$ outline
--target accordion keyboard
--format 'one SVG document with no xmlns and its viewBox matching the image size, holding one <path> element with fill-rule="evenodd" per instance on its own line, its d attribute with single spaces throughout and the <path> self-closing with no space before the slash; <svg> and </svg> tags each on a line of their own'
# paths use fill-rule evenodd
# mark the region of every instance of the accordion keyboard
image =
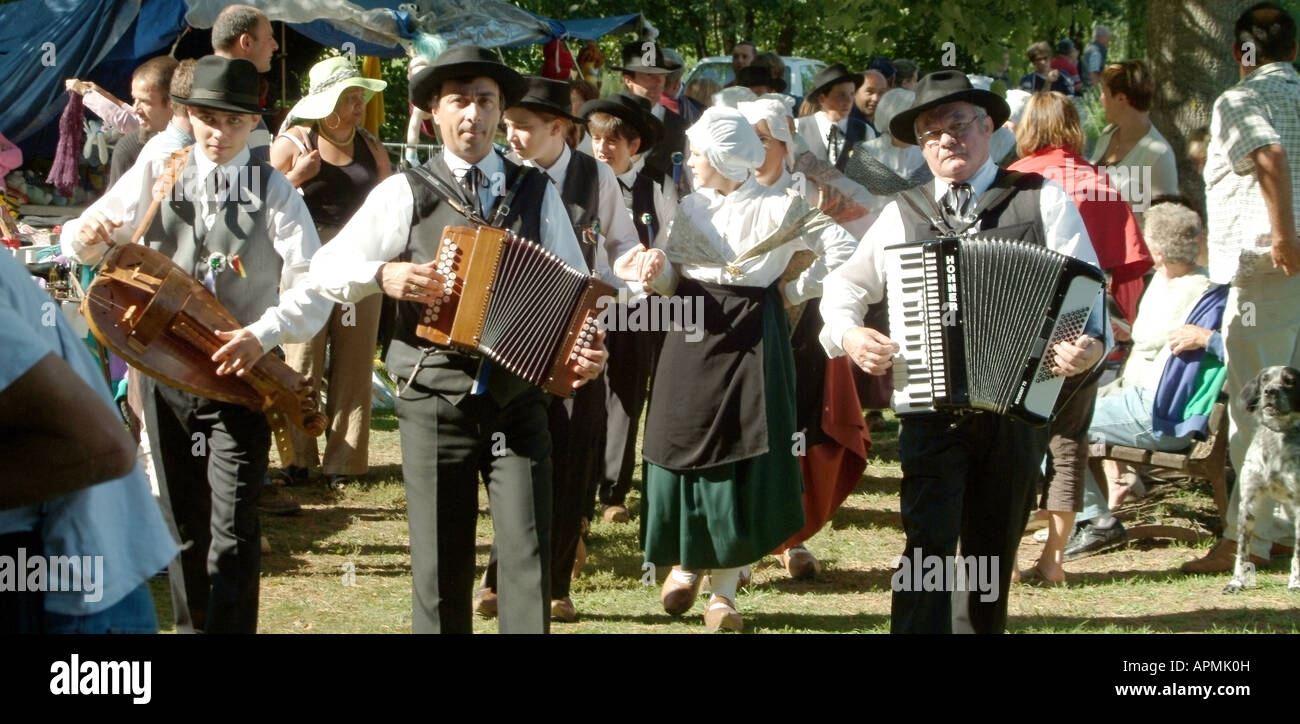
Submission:
<svg viewBox="0 0 1300 724">
<path fill-rule="evenodd" d="M 942 305 L 939 296 L 939 271 L 938 254 L 919 245 L 889 256 L 886 272 L 891 281 L 887 304 L 892 334 L 900 349 L 893 365 L 894 388 L 893 405 L 899 414 L 934 410 L 937 398 L 946 398 L 946 381 L 943 371 Z"/>
</svg>

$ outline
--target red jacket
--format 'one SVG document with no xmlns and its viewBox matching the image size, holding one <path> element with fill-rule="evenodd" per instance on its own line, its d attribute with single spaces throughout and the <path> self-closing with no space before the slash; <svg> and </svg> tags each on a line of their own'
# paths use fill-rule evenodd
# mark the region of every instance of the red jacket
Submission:
<svg viewBox="0 0 1300 724">
<path fill-rule="evenodd" d="M 1144 288 L 1143 276 L 1154 265 L 1134 214 L 1104 173 L 1081 156 L 1062 147 L 1048 147 L 1009 165 L 1007 170 L 1038 173 L 1059 184 L 1073 197 L 1084 222 L 1102 269 L 1111 276 L 1109 291 L 1129 321 L 1135 320 L 1138 301 Z"/>
</svg>

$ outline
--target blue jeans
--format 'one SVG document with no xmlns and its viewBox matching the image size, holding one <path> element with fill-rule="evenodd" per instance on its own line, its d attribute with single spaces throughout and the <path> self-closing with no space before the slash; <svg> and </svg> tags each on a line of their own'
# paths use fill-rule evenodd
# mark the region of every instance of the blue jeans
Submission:
<svg viewBox="0 0 1300 724">
<path fill-rule="evenodd" d="M 52 634 L 157 634 L 158 628 L 153 598 L 146 581 L 114 605 L 98 613 L 81 616 L 45 612 L 45 632 Z"/>
<path fill-rule="evenodd" d="M 1154 391 L 1135 385 L 1125 388 L 1120 395 L 1098 396 L 1089 430 L 1090 441 L 1133 447 L 1165 452 L 1179 452 L 1187 449 L 1193 442 L 1192 436 L 1175 437 L 1169 436 L 1157 437 L 1152 430 L 1152 414 Z M 1085 470 L 1084 508 L 1075 520 L 1082 522 L 1110 513 L 1106 498 L 1088 466 Z"/>
</svg>

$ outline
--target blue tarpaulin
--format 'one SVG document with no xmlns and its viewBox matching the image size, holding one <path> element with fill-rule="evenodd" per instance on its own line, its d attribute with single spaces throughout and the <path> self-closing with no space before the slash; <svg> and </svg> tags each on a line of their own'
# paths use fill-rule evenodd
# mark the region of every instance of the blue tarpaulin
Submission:
<svg viewBox="0 0 1300 724">
<path fill-rule="evenodd" d="M 55 120 L 64 106 L 63 79 L 88 76 L 132 25 L 140 8 L 140 0 L 22 0 L 0 6 L 0 48 L 6 52 L 0 56 L 0 76 L 5 80 L 0 86 L 0 129 L 11 141 L 18 142 Z"/>
<path fill-rule="evenodd" d="M 198 27 L 210 27 L 212 17 L 228 2 L 215 0 L 22 0 L 0 7 L 0 72 L 6 80 L 0 90 L 0 131 L 17 144 L 40 132 L 41 137 L 28 141 L 49 146 L 51 128 L 65 104 L 64 79 L 94 77 L 111 87 L 126 79 L 133 68 L 147 58 L 168 51 L 188 23 Z M 422 35 L 425 40 L 436 34 L 451 44 L 475 42 L 492 47 L 517 47 L 562 38 L 590 41 L 611 33 L 638 29 L 640 14 L 561 21 L 545 18 L 499 0 L 437 0 L 433 11 L 417 19 L 398 8 L 399 0 L 245 0 L 264 9 L 272 20 L 287 21 L 292 29 L 322 45 L 338 48 L 351 41 L 358 55 L 397 57 L 407 54 L 400 44 Z"/>
</svg>

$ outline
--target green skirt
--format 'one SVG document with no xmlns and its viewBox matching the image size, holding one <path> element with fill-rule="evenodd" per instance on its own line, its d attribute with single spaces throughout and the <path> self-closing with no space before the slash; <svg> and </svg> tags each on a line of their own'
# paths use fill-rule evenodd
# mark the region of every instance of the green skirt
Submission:
<svg viewBox="0 0 1300 724">
<path fill-rule="evenodd" d="M 674 471 L 646 461 L 644 475 L 646 495 L 641 534 L 646 560 L 658 566 L 679 565 L 689 570 L 740 567 L 767 555 L 804 526 L 801 471 L 795 452 L 794 366 L 787 319 L 776 293 L 766 295 L 762 314 L 765 405 L 768 431 L 768 452 L 752 458 L 694 470 Z"/>
</svg>

